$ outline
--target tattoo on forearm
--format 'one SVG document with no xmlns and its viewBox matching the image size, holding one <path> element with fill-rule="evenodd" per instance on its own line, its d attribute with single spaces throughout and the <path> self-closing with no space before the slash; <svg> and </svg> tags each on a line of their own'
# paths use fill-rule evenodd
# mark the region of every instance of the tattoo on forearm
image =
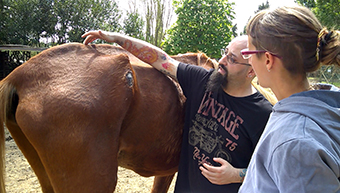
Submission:
<svg viewBox="0 0 340 193">
<path fill-rule="evenodd" d="M 150 47 L 146 46 L 139 48 L 130 40 L 126 40 L 117 43 L 120 45 L 125 49 L 137 57 L 141 60 L 147 63 L 152 65 L 159 59 L 163 60 L 161 61 L 161 65 L 163 69 L 160 69 L 161 72 L 175 79 L 177 78 L 171 74 L 171 72 L 175 72 L 176 68 L 170 61 L 174 60 L 166 54 L 161 52 L 160 54 L 154 49 Z"/>
<path fill-rule="evenodd" d="M 243 182 L 247 171 L 247 169 L 243 169 L 239 172 L 239 176 L 241 177 L 241 184 Z"/>
<path fill-rule="evenodd" d="M 167 60 L 167 56 L 164 54 L 163 54 L 159 57 L 163 60 Z"/>
<path fill-rule="evenodd" d="M 126 40 L 122 46 L 124 48 L 128 51 L 132 53 L 132 54 L 136 56 L 143 61 L 147 63 L 151 64 L 157 61 L 158 57 L 158 56 L 157 52 L 153 49 L 147 46 L 144 46 L 140 48 L 137 48 L 136 45 L 133 44 L 132 41 L 128 40 Z"/>
<path fill-rule="evenodd" d="M 168 76 L 169 76 L 174 79 L 177 80 L 175 76 L 174 76 L 169 72 L 165 70 L 162 69 L 159 71 Z"/>
<path fill-rule="evenodd" d="M 161 54 L 160 57 L 164 62 L 165 60 L 165 62 L 161 64 L 163 69 L 160 71 L 167 75 L 171 76 L 172 78 L 176 78 L 175 77 L 171 75 L 172 74 L 170 73 L 175 71 L 175 65 L 170 62 L 174 60 L 166 54 Z"/>
</svg>

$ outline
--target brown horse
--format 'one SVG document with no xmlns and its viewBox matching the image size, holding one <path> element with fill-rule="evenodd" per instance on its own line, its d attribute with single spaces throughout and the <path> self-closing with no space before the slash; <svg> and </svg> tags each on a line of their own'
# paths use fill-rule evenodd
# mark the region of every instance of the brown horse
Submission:
<svg viewBox="0 0 340 193">
<path fill-rule="evenodd" d="M 178 84 L 148 65 L 142 62 L 122 48 L 109 45 L 98 45 L 66 44 L 61 46 L 57 46 L 44 51 L 16 69 L 0 82 L 0 123 L 5 123 L 16 143 L 32 167 L 40 183 L 43 192 L 92 192 L 113 192 L 117 182 L 117 172 L 118 166 L 130 169 L 144 177 L 155 176 L 152 192 L 167 192 L 178 166 L 183 123 L 183 106 L 185 99 Z M 203 53 L 190 53 L 172 57 L 177 60 L 191 64 L 203 66 L 207 69 L 216 68 L 217 62 L 210 59 Z M 0 191 L 5 192 L 3 175 L 4 161 L 0 159 Z M 0 128 L 1 145 L 0 156 L 4 157 L 4 129 Z"/>
<path fill-rule="evenodd" d="M 68 44 L 48 49 L 34 57 L 16 69 L 0 82 L 0 113 L 1 123 L 5 123 L 16 143 L 32 167 L 40 183 L 43 192 L 101 192 L 113 192 L 116 186 L 118 165 L 127 168 L 143 176 L 156 176 L 153 187 L 152 192 L 166 192 L 177 169 L 179 158 L 183 120 L 183 104 L 185 100 L 177 84 L 150 66 L 142 62 L 119 47 L 107 45 L 95 45 L 87 46 L 80 44 Z M 214 67 L 213 63 L 202 53 L 194 62 Z M 1 191 L 5 193 L 3 171 L 4 163 L 1 159 L 0 187 Z M 1 155 L 4 159 L 4 129 L 1 127 Z M 184 56 L 176 59 L 181 60 Z"/>
</svg>

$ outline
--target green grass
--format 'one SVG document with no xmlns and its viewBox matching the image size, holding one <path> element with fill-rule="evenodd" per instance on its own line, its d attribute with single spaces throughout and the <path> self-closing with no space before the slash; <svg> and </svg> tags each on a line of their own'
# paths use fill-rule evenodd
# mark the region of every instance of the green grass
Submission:
<svg viewBox="0 0 340 193">
<path fill-rule="evenodd" d="M 339 88 L 340 88 L 340 79 L 339 81 L 333 82 L 320 81 L 322 82 L 320 83 L 326 83 L 331 84 Z M 318 78 L 309 77 L 308 79 L 310 83 L 315 83 L 319 82 L 318 79 Z"/>
<path fill-rule="evenodd" d="M 340 82 L 334 82 L 333 85 L 339 88 L 340 88 Z"/>
</svg>

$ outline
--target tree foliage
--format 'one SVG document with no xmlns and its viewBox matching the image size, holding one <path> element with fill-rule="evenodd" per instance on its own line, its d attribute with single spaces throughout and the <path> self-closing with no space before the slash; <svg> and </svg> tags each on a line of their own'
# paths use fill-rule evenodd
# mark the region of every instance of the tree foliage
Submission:
<svg viewBox="0 0 340 193">
<path fill-rule="evenodd" d="M 329 28 L 340 29 L 340 0 L 317 0 L 316 6 L 313 10 L 319 19 L 321 23 Z"/>
<path fill-rule="evenodd" d="M 15 43 L 28 44 L 30 45 L 39 43 L 40 35 L 43 31 L 50 34 L 53 29 L 50 24 L 53 19 L 51 16 L 52 15 L 51 4 L 51 0 L 32 0 L 28 3 L 27 0 L 3 0 L 1 7 L 2 10 L 1 15 L 1 25 L 0 42 L 1 44 L 10 43 Z"/>
<path fill-rule="evenodd" d="M 233 35 L 232 26 L 232 19 L 234 19 L 234 13 L 232 7 L 233 3 L 229 3 L 228 0 L 177 0 L 179 1 L 174 1 L 175 11 L 178 16 L 176 23 L 168 31 L 168 35 L 162 46 L 165 51 L 170 54 L 174 54 L 190 52 L 196 52 L 200 51 L 206 53 L 209 57 L 216 58 L 220 58 L 220 49 L 226 47 Z"/>
<path fill-rule="evenodd" d="M 126 17 L 123 21 L 123 31 L 125 34 L 130 36 L 136 38 L 144 40 L 145 39 L 145 35 L 144 30 L 143 32 L 145 22 L 144 21 L 142 16 L 140 15 L 139 10 L 139 5 L 137 4 L 137 0 L 130 0 L 128 6 L 129 4 L 129 9 L 130 10 L 126 11 Z"/>
<path fill-rule="evenodd" d="M 334 28 L 335 29 L 339 29 L 340 27 L 340 0 L 298 0 L 294 1 L 296 2 L 311 9 L 322 24 L 330 29 Z"/>
<path fill-rule="evenodd" d="M 145 30 L 145 40 L 150 43 L 156 46 L 160 47 L 165 34 L 165 29 L 167 29 L 170 27 L 170 23 L 173 13 L 172 15 L 173 8 L 172 10 L 171 0 L 143 0 L 145 11 L 145 19 L 146 23 Z"/>
<path fill-rule="evenodd" d="M 265 2 L 267 3 L 263 3 L 258 6 L 258 10 L 257 10 L 254 12 L 255 14 L 261 11 L 269 8 L 270 6 L 268 0 Z"/>
<path fill-rule="evenodd" d="M 115 31 L 120 30 L 120 26 L 118 21 L 121 15 L 119 11 L 118 7 L 115 1 L 107 0 L 59 0 L 54 2 L 55 4 L 54 9 L 55 17 L 57 18 L 56 33 L 57 38 L 59 43 L 70 41 L 71 42 L 76 41 L 74 42 L 82 41 L 81 35 L 86 31 L 93 29 L 101 29 L 111 31 Z"/>
<path fill-rule="evenodd" d="M 93 29 L 100 29 L 112 31 L 116 31 L 120 30 L 119 19 L 121 14 L 115 1 L 113 0 L 2 0 L 1 11 L 1 22 L 0 44 L 16 44 L 37 45 L 44 38 L 50 42 L 53 42 L 59 44 L 67 42 L 77 42 L 82 41 L 81 35 L 86 31 Z"/>
<path fill-rule="evenodd" d="M 316 1 L 314 0 L 295 0 L 296 3 L 300 3 L 299 4 L 309 8 L 314 8 L 316 5 Z"/>
<path fill-rule="evenodd" d="M 144 40 L 144 34 L 143 32 L 144 22 L 139 13 L 137 12 L 131 12 L 127 14 L 127 18 L 123 21 L 124 25 L 124 27 L 123 31 L 125 34 L 130 36 L 136 38 Z"/>
</svg>

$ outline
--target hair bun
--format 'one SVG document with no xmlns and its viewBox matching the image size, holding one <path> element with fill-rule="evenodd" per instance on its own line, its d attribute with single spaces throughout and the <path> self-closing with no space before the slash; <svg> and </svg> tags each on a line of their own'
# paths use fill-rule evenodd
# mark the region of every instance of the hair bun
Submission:
<svg viewBox="0 0 340 193">
<path fill-rule="evenodd" d="M 316 56 L 318 62 L 320 59 L 321 53 L 324 46 L 327 45 L 327 44 L 331 38 L 333 32 L 332 31 L 330 32 L 325 28 L 323 29 L 319 32 L 317 43 Z"/>
<path fill-rule="evenodd" d="M 318 40 L 316 48 L 316 54 L 315 56 L 317 61 L 321 60 L 320 59 L 322 48 L 326 45 L 328 40 L 329 40 L 331 36 L 330 36 L 332 32 L 330 34 L 326 28 L 324 28 L 319 32 L 318 39 Z"/>
</svg>

